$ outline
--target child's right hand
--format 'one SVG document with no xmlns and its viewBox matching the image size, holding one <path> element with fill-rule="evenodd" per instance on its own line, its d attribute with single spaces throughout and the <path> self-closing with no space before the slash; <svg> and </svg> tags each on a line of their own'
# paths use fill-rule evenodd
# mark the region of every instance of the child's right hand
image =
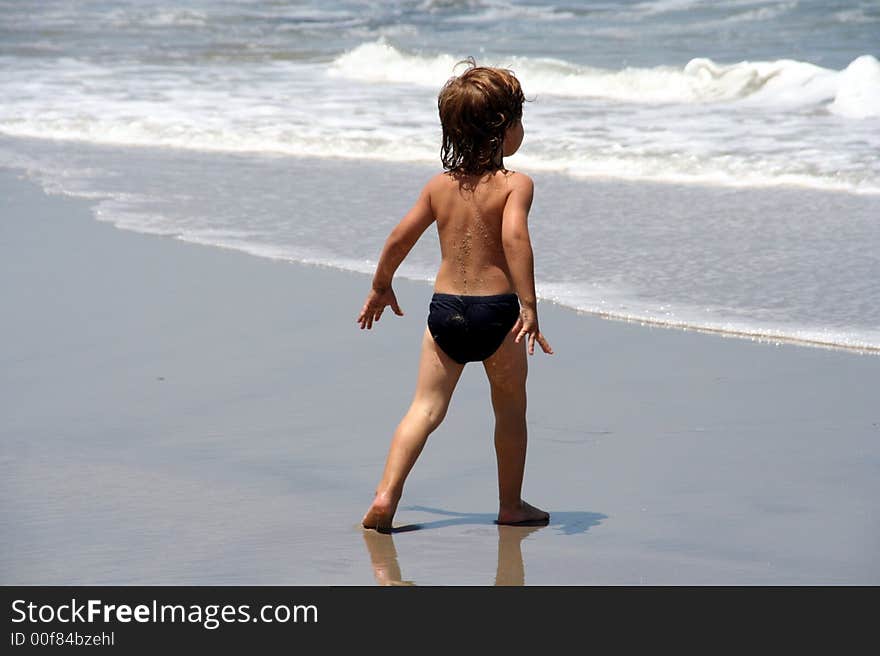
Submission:
<svg viewBox="0 0 880 656">
<path fill-rule="evenodd" d="M 527 338 L 528 350 L 530 355 L 534 355 L 534 349 L 536 340 L 546 354 L 552 355 L 553 351 L 551 347 L 539 330 L 537 317 L 535 313 L 525 309 L 521 309 L 520 315 L 513 329 L 517 334 L 514 342 L 519 343 L 525 334 Z"/>
<path fill-rule="evenodd" d="M 383 312 L 385 307 L 390 305 L 395 314 L 403 316 L 403 312 L 400 308 L 392 288 L 390 286 L 382 292 L 372 289 L 369 294 L 357 320 L 362 331 L 365 327 L 370 330 L 374 321 L 378 322 Z"/>
</svg>

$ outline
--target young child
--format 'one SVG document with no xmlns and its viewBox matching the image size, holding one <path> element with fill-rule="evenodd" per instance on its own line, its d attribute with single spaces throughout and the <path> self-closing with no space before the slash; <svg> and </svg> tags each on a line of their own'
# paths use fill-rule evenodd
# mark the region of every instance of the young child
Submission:
<svg viewBox="0 0 880 656">
<path fill-rule="evenodd" d="M 526 411 L 526 348 L 533 355 L 536 341 L 546 354 L 554 353 L 538 327 L 532 251 L 527 224 L 534 186 L 529 176 L 506 169 L 502 159 L 515 153 L 523 141 L 522 106 L 525 99 L 518 81 L 509 70 L 476 66 L 470 59 L 466 71 L 448 81 L 439 94 L 438 104 L 442 128 L 441 159 L 445 170 L 428 181 L 413 207 L 392 231 L 384 245 L 369 294 L 357 320 L 361 329 L 371 329 L 388 305 L 399 317 L 403 315 L 391 286 L 394 273 L 425 230 L 436 220 L 442 255 L 423 339 L 417 383 L 413 402 L 394 433 L 384 472 L 373 502 L 362 521 L 363 527 L 390 531 L 406 478 L 430 435 L 443 421 L 453 392 L 466 363 L 481 361 L 488 377 L 495 418 L 495 439 L 500 503 L 497 524 L 547 524 L 549 514 L 521 500 L 527 440 Z"/>
</svg>

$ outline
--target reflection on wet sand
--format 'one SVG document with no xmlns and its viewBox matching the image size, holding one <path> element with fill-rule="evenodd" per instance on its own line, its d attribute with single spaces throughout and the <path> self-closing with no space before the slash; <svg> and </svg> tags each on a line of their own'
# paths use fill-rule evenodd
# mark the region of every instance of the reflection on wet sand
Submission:
<svg viewBox="0 0 880 656">
<path fill-rule="evenodd" d="M 396 526 L 389 531 L 379 532 L 369 529 L 362 529 L 376 580 L 381 585 L 416 585 L 411 581 L 403 581 L 392 534 L 460 526 L 484 526 L 493 524 L 495 516 L 487 513 L 463 513 L 423 506 L 409 506 L 403 510 L 440 515 L 443 519 Z M 529 535 L 548 526 L 518 526 L 496 525 L 498 533 L 498 556 L 495 582 L 497 586 L 525 585 L 525 570 L 520 543 Z M 549 525 L 557 535 L 567 536 L 585 533 L 608 518 L 606 514 L 584 511 L 552 511 Z"/>
<path fill-rule="evenodd" d="M 542 528 L 541 526 L 502 526 L 498 525 L 498 556 L 495 582 L 495 586 L 522 586 L 525 582 L 525 569 L 522 556 L 521 543 L 528 535 Z M 378 584 L 383 586 L 404 585 L 415 585 L 414 582 L 403 579 L 392 534 L 365 529 L 363 535 L 370 557 L 374 575 Z"/>
<path fill-rule="evenodd" d="M 504 526 L 498 525 L 498 558 L 495 581 L 495 586 L 521 586 L 525 584 L 525 570 L 520 543 L 530 534 L 542 528 L 541 526 Z"/>
<path fill-rule="evenodd" d="M 384 586 L 407 586 L 416 585 L 412 582 L 403 580 L 392 536 L 388 533 L 382 533 L 369 529 L 363 529 L 363 536 L 371 559 L 374 575 L 378 584 Z"/>
</svg>

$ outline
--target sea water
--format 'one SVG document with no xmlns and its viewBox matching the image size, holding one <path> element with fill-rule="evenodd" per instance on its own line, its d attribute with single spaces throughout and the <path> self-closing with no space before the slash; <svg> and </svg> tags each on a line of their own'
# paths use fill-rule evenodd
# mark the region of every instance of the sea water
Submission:
<svg viewBox="0 0 880 656">
<path fill-rule="evenodd" d="M 507 165 L 531 174 L 539 181 L 532 222 L 539 296 L 604 316 L 759 337 L 880 351 L 880 5 L 874 1 L 661 0 L 642 2 L 439 1 L 347 2 L 91 0 L 0 0 L 0 166 L 24 167 L 49 190 L 94 198 L 97 217 L 123 227 L 277 258 L 371 272 L 385 236 L 431 171 L 440 169 L 436 93 L 464 57 L 514 70 L 524 86 L 526 141 Z M 429 235 L 401 269 L 401 275 L 431 281 L 438 257 Z M 395 216 L 374 216 L 383 199 Z"/>
</svg>

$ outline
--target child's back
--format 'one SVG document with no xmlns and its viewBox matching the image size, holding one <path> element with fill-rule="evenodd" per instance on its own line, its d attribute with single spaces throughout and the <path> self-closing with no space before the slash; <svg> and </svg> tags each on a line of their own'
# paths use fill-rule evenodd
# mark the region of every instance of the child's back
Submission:
<svg viewBox="0 0 880 656">
<path fill-rule="evenodd" d="M 429 183 L 430 200 L 437 226 L 441 250 L 441 261 L 434 287 L 436 292 L 467 295 L 481 295 L 509 293 L 515 291 L 503 244 L 502 224 L 505 207 L 513 189 L 530 186 L 530 180 L 520 173 L 498 171 L 480 176 L 461 176 L 449 173 L 440 174 Z"/>
</svg>

